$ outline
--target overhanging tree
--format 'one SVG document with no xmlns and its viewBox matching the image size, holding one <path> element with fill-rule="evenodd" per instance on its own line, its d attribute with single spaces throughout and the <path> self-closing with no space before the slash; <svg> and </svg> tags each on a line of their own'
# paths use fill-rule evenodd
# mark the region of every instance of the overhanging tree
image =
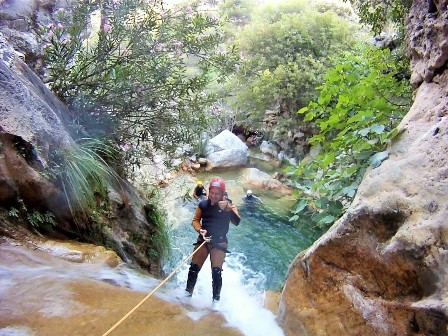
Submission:
<svg viewBox="0 0 448 336">
<path fill-rule="evenodd" d="M 204 90 L 210 81 L 222 79 L 226 73 L 233 70 L 235 58 L 231 50 L 226 50 L 222 46 L 224 36 L 218 18 L 213 16 L 197 3 L 169 8 L 161 1 L 127 0 L 80 0 L 72 11 L 58 10 L 54 21 L 42 29 L 42 40 L 46 65 L 48 72 L 48 84 L 60 98 L 70 106 L 73 114 L 68 117 L 76 133 L 86 136 L 110 138 L 126 148 L 139 146 L 144 142 L 151 148 L 169 149 L 183 141 L 191 141 L 207 124 L 205 109 L 214 98 L 212 94 L 206 94 Z"/>
</svg>

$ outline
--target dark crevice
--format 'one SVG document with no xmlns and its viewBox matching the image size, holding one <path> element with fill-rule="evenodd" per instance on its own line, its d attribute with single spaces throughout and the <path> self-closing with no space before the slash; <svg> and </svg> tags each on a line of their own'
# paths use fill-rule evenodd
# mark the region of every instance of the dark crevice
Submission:
<svg viewBox="0 0 448 336">
<path fill-rule="evenodd" d="M 438 13 L 438 9 L 437 6 L 434 1 L 430 0 L 428 2 L 428 14 L 434 14 Z"/>
<path fill-rule="evenodd" d="M 352 273 L 349 269 L 341 267 L 332 262 L 328 261 L 324 259 L 320 256 L 319 255 L 319 260 L 325 265 L 337 271 L 338 272 L 342 272 L 352 274 Z"/>
<path fill-rule="evenodd" d="M 367 214 L 359 217 L 353 224 L 356 228 L 356 226 L 362 227 L 371 232 L 374 237 L 380 242 L 385 242 L 392 238 L 397 232 L 406 219 L 406 214 L 398 209 L 390 209 L 386 211 L 381 213 Z"/>
<path fill-rule="evenodd" d="M 30 166 L 34 168 L 39 170 L 43 168 L 43 166 L 39 159 L 35 149 L 32 144 L 26 141 L 21 137 L 16 135 L 14 135 L 12 139 L 12 143 L 15 149 L 27 162 Z"/>
<path fill-rule="evenodd" d="M 448 62 L 445 62 L 443 65 L 434 70 L 434 76 L 432 77 L 439 76 L 443 75 L 443 74 L 448 68 Z"/>
<path fill-rule="evenodd" d="M 421 333 L 426 336 L 448 336 L 447 326 L 448 328 L 448 317 L 442 312 L 433 308 L 424 308 L 416 311 L 414 318 Z"/>
<path fill-rule="evenodd" d="M 417 321 L 416 318 L 415 313 L 410 321 L 410 326 L 411 332 L 415 333 L 419 333 L 420 331 L 420 329 Z"/>
</svg>

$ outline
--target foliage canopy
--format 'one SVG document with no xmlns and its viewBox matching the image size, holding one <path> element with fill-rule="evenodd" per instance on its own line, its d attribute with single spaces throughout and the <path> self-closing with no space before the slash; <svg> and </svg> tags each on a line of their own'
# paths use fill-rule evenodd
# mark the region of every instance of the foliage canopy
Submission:
<svg viewBox="0 0 448 336">
<path fill-rule="evenodd" d="M 345 1 L 349 1 L 357 10 L 359 14 L 361 22 L 370 25 L 374 34 L 380 34 L 389 23 L 394 23 L 397 27 L 399 32 L 403 35 L 404 29 L 404 24 L 405 18 L 412 4 L 412 0 L 375 0 L 371 1 L 359 0 L 343 0 Z"/>
<path fill-rule="evenodd" d="M 278 114 L 286 113 L 288 121 L 291 117 L 297 121 L 296 111 L 318 95 L 315 89 L 322 82 L 325 71 L 330 68 L 334 58 L 345 50 L 349 50 L 353 44 L 353 26 L 350 21 L 337 15 L 334 11 L 329 11 L 300 0 L 283 2 L 276 7 L 267 5 L 254 10 L 251 16 L 251 22 L 243 28 L 237 36 L 235 42 L 240 51 L 241 63 L 237 73 L 230 83 L 229 97 L 228 102 L 232 108 L 241 112 L 246 123 L 256 127 L 261 127 L 267 111 L 273 111 Z"/>
<path fill-rule="evenodd" d="M 298 166 L 290 168 L 288 172 L 296 176 L 298 188 L 304 192 L 291 220 L 297 220 L 301 214 L 319 226 L 325 226 L 334 222 L 339 216 L 344 208 L 354 197 L 359 183 L 369 163 L 374 167 L 387 157 L 386 147 L 398 133 L 396 126 L 411 105 L 411 89 L 408 82 L 399 79 L 399 75 L 406 63 L 396 61 L 389 50 L 374 49 L 370 47 L 362 47 L 355 53 L 346 53 L 327 74 L 324 84 L 318 88 L 320 92 L 319 98 L 300 110 L 299 113 L 304 115 L 304 121 L 312 122 L 316 129 L 315 135 L 309 140 L 317 154 L 307 161 L 303 160 Z"/>
<path fill-rule="evenodd" d="M 49 73 L 48 83 L 57 95 L 75 111 L 69 118 L 79 136 L 111 138 L 126 148 L 148 143 L 152 149 L 157 148 L 169 149 L 183 141 L 192 140 L 206 124 L 205 107 L 213 100 L 213 96 L 205 93 L 204 89 L 211 80 L 221 80 L 226 72 L 233 70 L 236 59 L 231 51 L 226 51 L 221 44 L 224 38 L 219 20 L 200 8 L 198 3 L 187 6 L 167 8 L 162 1 L 126 0 L 81 0 L 71 13 L 59 9 L 55 22 L 42 29 L 42 40 L 45 45 L 44 54 Z"/>
</svg>

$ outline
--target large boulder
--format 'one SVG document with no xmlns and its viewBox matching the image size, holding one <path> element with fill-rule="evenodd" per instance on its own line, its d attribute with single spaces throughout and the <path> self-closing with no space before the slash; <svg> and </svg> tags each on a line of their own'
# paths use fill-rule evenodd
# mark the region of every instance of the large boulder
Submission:
<svg viewBox="0 0 448 336">
<path fill-rule="evenodd" d="M 242 181 L 244 188 L 249 189 L 255 189 L 269 191 L 273 191 L 277 194 L 288 195 L 292 195 L 293 189 L 272 177 L 267 173 L 260 170 L 256 168 L 247 168 L 242 174 Z"/>
<path fill-rule="evenodd" d="M 69 227 L 70 212 L 63 193 L 52 185 L 39 171 L 48 166 L 48 157 L 50 152 L 55 149 L 62 150 L 74 143 L 66 131 L 60 119 L 61 114 L 66 112 L 65 108 L 46 87 L 40 80 L 14 52 L 8 45 L 2 44 L 1 49 L 3 57 L 8 57 L 8 65 L 0 58 L 0 139 L 1 143 L 0 172 L 0 177 L 2 188 L 2 201 L 8 204 L 16 201 L 18 196 L 37 209 L 53 209 L 53 213 L 60 222 L 61 226 Z"/>
<path fill-rule="evenodd" d="M 206 153 L 208 162 L 207 169 L 210 170 L 219 167 L 236 167 L 245 165 L 247 162 L 249 153 L 247 145 L 242 142 L 237 136 L 228 130 L 225 130 L 207 142 Z"/>
<path fill-rule="evenodd" d="M 447 111 L 448 101 L 448 71 L 438 61 L 445 58 L 446 44 L 441 45 L 439 41 L 446 41 L 448 34 L 446 27 L 447 1 L 439 2 L 437 13 L 431 6 L 435 6 L 433 2 L 414 1 L 407 28 L 412 47 L 414 84 L 418 84 L 413 106 L 399 126 L 401 134 L 389 148 L 389 158 L 378 167 L 367 172 L 358 190 L 356 198 L 345 215 L 322 237 L 311 248 L 297 256 L 290 268 L 282 295 L 279 317 L 287 335 L 448 335 L 448 223 L 446 219 L 448 195 L 448 154 L 447 147 L 448 121 Z"/>
</svg>

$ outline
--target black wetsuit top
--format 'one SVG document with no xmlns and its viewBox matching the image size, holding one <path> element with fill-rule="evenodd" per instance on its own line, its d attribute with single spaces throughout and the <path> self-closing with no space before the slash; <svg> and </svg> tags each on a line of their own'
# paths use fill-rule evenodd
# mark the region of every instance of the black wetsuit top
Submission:
<svg viewBox="0 0 448 336">
<path fill-rule="evenodd" d="M 239 225 L 241 219 L 232 211 L 225 211 L 220 209 L 218 203 L 212 206 L 210 200 L 203 200 L 197 205 L 201 210 L 202 214 L 201 219 L 201 227 L 207 231 L 207 235 L 212 237 L 212 242 L 214 243 L 227 242 L 226 234 L 228 233 L 230 220 L 236 225 Z"/>
<path fill-rule="evenodd" d="M 249 204 L 253 204 L 261 202 L 259 201 L 261 200 L 257 197 L 253 195 L 246 195 L 244 199 L 245 202 Z"/>
<path fill-rule="evenodd" d="M 205 188 L 204 186 L 196 186 L 194 190 L 194 194 L 198 197 L 205 195 L 204 196 L 206 195 Z"/>
</svg>

